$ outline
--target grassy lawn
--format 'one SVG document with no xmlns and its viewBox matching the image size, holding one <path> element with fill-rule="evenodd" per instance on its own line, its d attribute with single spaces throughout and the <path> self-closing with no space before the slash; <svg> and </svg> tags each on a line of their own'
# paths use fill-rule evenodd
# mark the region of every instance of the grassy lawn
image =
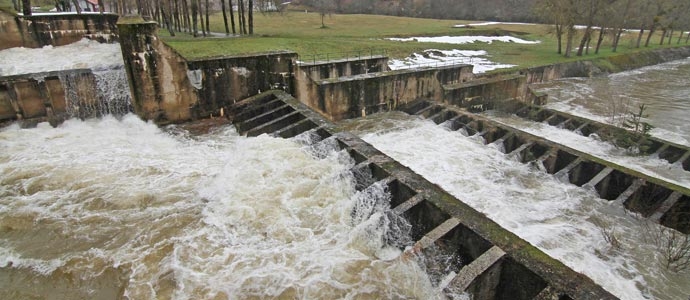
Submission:
<svg viewBox="0 0 690 300">
<path fill-rule="evenodd" d="M 473 23 L 472 21 L 442 20 L 369 15 L 337 15 L 327 16 L 325 20 L 326 28 L 321 28 L 321 20 L 318 13 L 292 12 L 282 14 L 255 14 L 255 36 L 223 38 L 194 38 L 187 34 L 179 34 L 175 37 L 167 36 L 167 31 L 161 29 L 160 33 L 166 42 L 189 59 L 208 57 L 286 50 L 297 52 L 302 60 L 319 60 L 374 54 L 385 54 L 392 58 L 403 58 L 426 49 L 436 49 L 487 50 L 492 61 L 526 67 L 535 66 L 567 61 L 613 55 L 610 49 L 610 38 L 606 38 L 599 54 L 595 56 L 592 48 L 590 56 L 574 57 L 567 59 L 556 53 L 557 45 L 555 37 L 549 33 L 550 26 L 542 25 L 502 25 L 478 26 L 472 29 L 464 28 L 453 28 L 453 25 Z M 452 35 L 490 35 L 503 34 L 507 32 L 522 39 L 542 41 L 534 45 L 501 42 L 458 45 L 436 43 L 398 42 L 386 40 L 387 37 L 437 36 Z M 623 38 L 619 45 L 618 54 L 660 47 L 677 47 L 675 38 L 672 45 L 659 46 L 659 34 L 653 37 L 649 48 L 636 49 L 632 46 L 638 34 L 632 33 Z M 222 15 L 218 13 L 211 16 L 211 32 L 225 32 Z"/>
</svg>

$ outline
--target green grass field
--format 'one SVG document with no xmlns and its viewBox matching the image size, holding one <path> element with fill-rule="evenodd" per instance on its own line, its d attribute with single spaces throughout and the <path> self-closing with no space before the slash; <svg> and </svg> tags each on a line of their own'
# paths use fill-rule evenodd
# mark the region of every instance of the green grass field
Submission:
<svg viewBox="0 0 690 300">
<path fill-rule="evenodd" d="M 333 15 L 325 17 L 326 28 L 321 28 L 321 19 L 319 13 L 291 12 L 280 14 L 255 14 L 255 34 L 251 36 L 225 38 L 221 37 L 195 38 L 187 34 L 179 34 L 175 37 L 170 37 L 164 29 L 159 32 L 165 41 L 188 59 L 287 50 L 297 52 L 302 60 L 337 58 L 352 56 L 384 53 L 392 58 L 402 58 L 426 49 L 436 49 L 487 50 L 492 61 L 526 67 L 542 65 L 571 60 L 588 59 L 613 55 L 610 46 L 610 37 L 606 38 L 599 54 L 595 56 L 592 49 L 588 56 L 566 58 L 556 53 L 557 47 L 556 37 L 549 33 L 551 26 L 543 25 L 503 25 L 481 26 L 472 29 L 462 28 L 453 28 L 453 25 L 473 23 L 470 21 L 424 19 L 371 15 Z M 501 42 L 458 45 L 435 43 L 401 42 L 389 41 L 384 38 L 398 37 L 460 35 L 495 35 L 506 33 L 524 39 L 542 41 L 533 45 Z M 675 39 L 671 45 L 659 46 L 659 32 L 653 37 L 649 48 L 637 49 L 633 47 L 637 33 L 625 37 L 619 44 L 618 53 L 625 53 L 653 48 L 678 46 Z M 211 16 L 211 32 L 225 32 L 221 13 L 217 13 Z"/>
</svg>

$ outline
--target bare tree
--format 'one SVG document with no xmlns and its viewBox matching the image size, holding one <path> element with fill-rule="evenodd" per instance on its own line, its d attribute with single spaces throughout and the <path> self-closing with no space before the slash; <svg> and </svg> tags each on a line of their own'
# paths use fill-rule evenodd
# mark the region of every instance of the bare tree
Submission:
<svg viewBox="0 0 690 300">
<path fill-rule="evenodd" d="M 247 34 L 247 27 L 245 15 L 245 8 L 244 1 L 242 0 L 238 0 L 238 10 L 239 16 L 238 16 L 240 28 L 240 33 L 243 34 Z"/>
<path fill-rule="evenodd" d="M 32 15 L 31 6 L 31 1 L 29 0 L 22 0 L 22 11 L 25 16 L 30 16 Z M 16 5 L 15 6 L 16 8 Z"/>
<path fill-rule="evenodd" d="M 209 35 L 210 35 L 211 31 L 210 30 L 210 17 L 209 8 L 210 10 L 209 0 L 206 0 L 205 3 L 205 8 L 206 26 L 206 30 Z"/>
<path fill-rule="evenodd" d="M 73 3 L 75 7 L 77 14 L 81 14 L 82 10 L 82 8 L 81 8 L 78 0 L 73 0 Z"/>
<path fill-rule="evenodd" d="M 229 35 L 230 33 L 227 16 L 226 5 L 226 1 L 224 0 L 220 0 L 221 4 L 221 8 L 224 22 L 225 32 L 226 30 L 226 35 Z"/>
<path fill-rule="evenodd" d="M 197 30 L 198 22 L 198 16 L 197 18 L 198 10 L 198 5 L 197 0 L 191 0 L 190 7 L 191 5 L 191 8 L 192 30 L 193 36 L 196 37 L 198 36 Z"/>
<path fill-rule="evenodd" d="M 254 4 L 253 0 L 248 0 L 248 9 L 247 7 L 248 13 L 248 24 L 249 30 L 248 32 L 250 35 L 254 33 L 253 14 L 254 8 Z"/>
<path fill-rule="evenodd" d="M 233 4 L 232 0 L 228 0 L 229 4 L 229 12 L 231 20 L 232 33 L 235 34 L 236 34 L 236 30 L 234 16 L 234 11 Z"/>
</svg>

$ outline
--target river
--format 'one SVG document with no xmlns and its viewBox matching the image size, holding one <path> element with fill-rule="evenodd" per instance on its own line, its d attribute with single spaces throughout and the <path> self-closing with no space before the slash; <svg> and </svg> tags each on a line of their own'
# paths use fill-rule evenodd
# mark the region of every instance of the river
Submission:
<svg viewBox="0 0 690 300">
<path fill-rule="evenodd" d="M 690 271 L 674 272 L 664 268 L 659 245 L 654 239 L 664 228 L 625 211 L 621 205 L 601 199 L 595 192 L 562 181 L 538 169 L 506 156 L 496 145 L 485 145 L 482 137 L 465 135 L 458 131 L 452 131 L 431 121 L 396 112 L 383 114 L 347 122 L 343 127 L 356 133 L 380 150 L 448 191 L 462 201 L 482 212 L 501 225 L 578 272 L 585 274 L 610 292 L 622 299 L 686 299 L 690 294 Z M 607 241 L 607 237 L 613 237 L 615 242 Z"/>
<path fill-rule="evenodd" d="M 159 128 L 130 114 L 120 119 L 112 117 L 84 121 L 69 120 L 55 129 L 43 123 L 33 129 L 21 129 L 15 124 L 0 131 L 0 299 L 110 299 L 123 296 L 133 299 L 307 299 L 434 298 L 440 296 L 417 261 L 396 259 L 401 250 L 383 244 L 384 229 L 377 227 L 383 211 L 364 216 L 352 216 L 353 206 L 377 201 L 366 201 L 367 197 L 389 197 L 379 185 L 357 192 L 351 170 L 355 162 L 331 140 L 314 143 L 307 134 L 291 140 L 263 136 L 252 138 L 240 137 L 232 126 L 223 126 L 207 134 L 195 135 L 180 127 Z"/>
<path fill-rule="evenodd" d="M 645 112 L 648 116 L 645 120 L 655 127 L 651 132 L 654 136 L 680 144 L 690 145 L 690 58 L 600 77 L 588 78 L 569 78 L 536 85 L 536 90 L 546 92 L 549 96 L 547 107 L 598 120 L 605 122 L 614 123 L 626 118 L 628 112 L 638 112 L 639 104 L 645 104 L 648 108 Z"/>
</svg>

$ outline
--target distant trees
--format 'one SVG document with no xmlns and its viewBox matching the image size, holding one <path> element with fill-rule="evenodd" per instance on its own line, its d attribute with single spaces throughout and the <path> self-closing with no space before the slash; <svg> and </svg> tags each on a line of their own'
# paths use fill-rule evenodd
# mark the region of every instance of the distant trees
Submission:
<svg viewBox="0 0 690 300">
<path fill-rule="evenodd" d="M 571 56 L 572 48 L 572 39 L 578 33 L 575 29 L 575 24 L 584 26 L 576 55 L 589 54 L 590 44 L 595 31 L 599 30 L 595 53 L 598 53 L 603 40 L 607 34 L 611 37 L 612 51 L 617 51 L 622 36 L 626 29 L 635 28 L 639 30 L 635 47 L 640 47 L 643 36 L 646 31 L 647 35 L 644 46 L 648 47 L 651 39 L 655 32 L 662 31 L 659 44 L 671 43 L 676 30 L 681 29 L 676 43 L 681 42 L 684 31 L 690 29 L 690 1 L 686 0 L 539 0 L 536 5 L 536 11 L 546 22 L 554 24 L 556 34 L 558 42 L 558 53 L 562 54 L 567 57 Z M 564 51 L 562 51 L 562 38 L 565 33 L 567 43 Z"/>
<path fill-rule="evenodd" d="M 140 15 L 146 19 L 155 20 L 173 36 L 177 32 L 190 33 L 195 36 L 201 35 L 205 36 L 211 34 L 211 13 L 221 11 L 226 34 L 254 34 L 254 11 L 259 7 L 277 7 L 281 0 L 162 0 L 99 0 L 99 5 L 102 9 L 107 6 L 108 11 L 123 15 Z M 60 1 L 77 1 L 75 0 L 55 0 L 57 6 Z"/>
</svg>

